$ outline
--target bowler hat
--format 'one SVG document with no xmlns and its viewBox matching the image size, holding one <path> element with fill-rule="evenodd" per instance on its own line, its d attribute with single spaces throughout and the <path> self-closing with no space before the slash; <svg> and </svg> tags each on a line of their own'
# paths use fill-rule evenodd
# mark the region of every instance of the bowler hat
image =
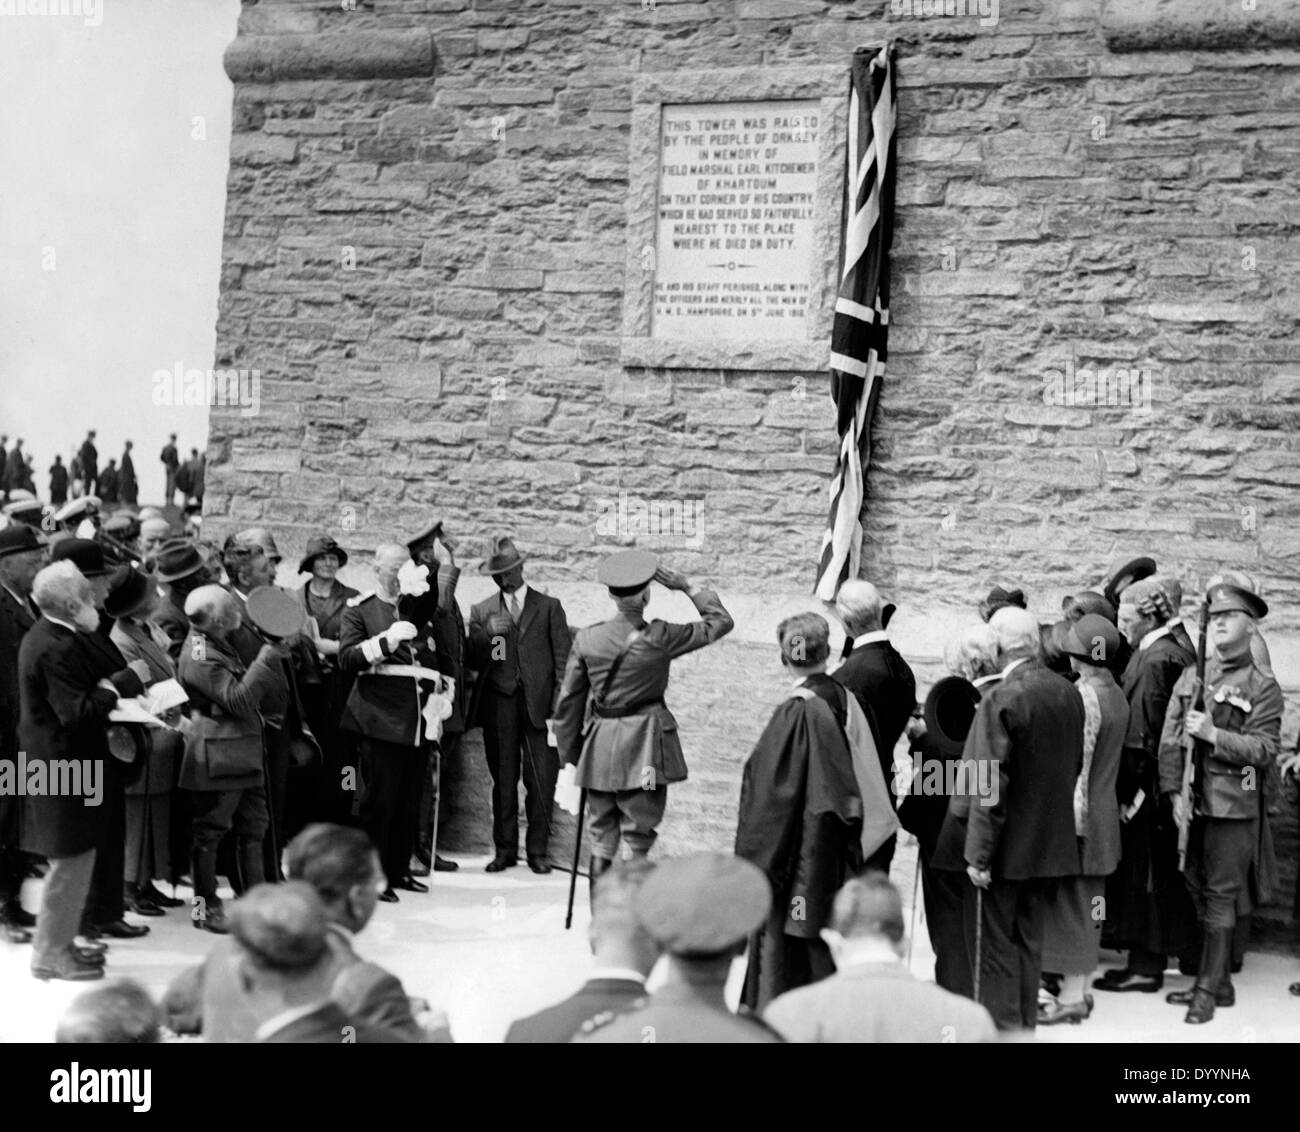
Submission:
<svg viewBox="0 0 1300 1132">
<path fill-rule="evenodd" d="M 112 586 L 104 602 L 104 613 L 115 619 L 130 616 L 146 602 L 150 589 L 154 584 L 147 574 L 128 565 L 117 568 L 112 577 Z"/>
<path fill-rule="evenodd" d="M 174 538 L 166 541 L 158 549 L 154 557 L 157 579 L 162 582 L 172 582 L 195 574 L 204 568 L 207 563 L 206 558 L 193 541 L 182 538 Z"/>
<path fill-rule="evenodd" d="M 29 525 L 17 523 L 0 530 L 0 557 L 32 551 L 38 551 L 44 549 L 44 543 L 38 532 Z"/>
<path fill-rule="evenodd" d="M 1208 611 L 1211 615 L 1222 612 L 1241 611 L 1258 620 L 1266 616 L 1268 612 L 1268 607 L 1264 600 L 1254 593 L 1244 588 L 1228 583 L 1221 583 L 1211 587 L 1206 596 L 1209 607 Z"/>
<path fill-rule="evenodd" d="M 960 757 L 981 696 L 979 690 L 968 680 L 956 675 L 942 678 L 934 684 L 927 696 L 923 709 L 927 736 L 943 759 Z"/>
<path fill-rule="evenodd" d="M 1069 625 L 1062 643 L 1062 652 L 1069 656 L 1100 666 L 1106 666 L 1112 663 L 1121 646 L 1121 638 L 1116 626 L 1100 613 L 1090 613 L 1085 615 Z"/>
<path fill-rule="evenodd" d="M 433 521 L 431 525 L 408 540 L 405 544 L 410 552 L 414 553 L 418 547 L 433 537 L 442 535 L 443 520 L 439 518 Z"/>
<path fill-rule="evenodd" d="M 347 552 L 340 547 L 334 538 L 328 535 L 319 535 L 312 538 L 307 545 L 304 555 L 300 562 L 298 572 L 307 573 L 312 570 L 314 561 L 317 557 L 328 554 L 335 555 L 341 568 L 348 560 Z"/>
<path fill-rule="evenodd" d="M 661 862 L 636 892 L 632 902 L 638 922 L 666 950 L 675 955 L 709 957 L 728 951 L 752 932 L 769 914 L 772 899 L 769 881 L 759 868 L 744 858 L 713 852 L 702 852 Z"/>
<path fill-rule="evenodd" d="M 598 567 L 598 581 L 613 591 L 636 592 L 650 583 L 659 567 L 659 559 L 654 553 L 642 550 L 625 550 L 612 555 L 603 560 Z"/>
<path fill-rule="evenodd" d="M 503 574 L 524 562 L 527 557 L 519 552 L 511 539 L 507 536 L 497 536 L 492 539 L 490 555 L 479 567 L 479 573 L 487 575 Z"/>
<path fill-rule="evenodd" d="M 86 578 L 105 576 L 113 572 L 114 567 L 106 564 L 102 546 L 93 540 L 74 537 L 62 540 L 52 549 L 50 557 L 52 562 L 68 560 L 73 562 Z"/>
</svg>

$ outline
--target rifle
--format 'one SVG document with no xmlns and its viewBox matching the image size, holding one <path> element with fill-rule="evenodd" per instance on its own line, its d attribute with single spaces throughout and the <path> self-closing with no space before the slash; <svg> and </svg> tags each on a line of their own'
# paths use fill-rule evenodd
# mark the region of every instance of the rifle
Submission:
<svg viewBox="0 0 1300 1132">
<path fill-rule="evenodd" d="M 1181 792 L 1183 820 L 1179 825 L 1178 848 L 1179 872 L 1184 871 L 1192 814 L 1193 791 L 1196 761 L 1198 757 L 1210 754 L 1210 747 L 1204 740 L 1184 736 L 1185 757 Z M 1209 601 L 1203 601 L 1200 612 L 1194 688 L 1190 708 L 1201 712 L 1205 710 L 1205 676 L 1209 615 Z"/>
</svg>

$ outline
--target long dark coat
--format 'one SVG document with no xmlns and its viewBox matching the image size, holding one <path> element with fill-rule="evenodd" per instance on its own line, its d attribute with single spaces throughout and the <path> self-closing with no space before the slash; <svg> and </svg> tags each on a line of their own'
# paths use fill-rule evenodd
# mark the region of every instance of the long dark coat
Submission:
<svg viewBox="0 0 1300 1132">
<path fill-rule="evenodd" d="M 1117 786 L 1121 810 L 1131 804 L 1140 789 L 1145 799 L 1136 814 L 1121 826 L 1121 861 L 1106 886 L 1106 918 L 1103 945 L 1123 949 L 1138 947 L 1159 954 L 1174 955 L 1196 940 L 1195 911 L 1177 863 L 1177 831 L 1168 802 L 1160 795 L 1158 753 L 1168 705 L 1178 676 L 1196 660 L 1192 643 L 1180 624 L 1170 633 L 1134 652 L 1121 683 L 1131 709 Z"/>
<path fill-rule="evenodd" d="M 22 705 L 18 739 L 29 763 L 74 760 L 98 764 L 94 771 L 106 791 L 110 788 L 108 762 L 112 761 L 105 734 L 107 719 L 119 696 L 138 696 L 144 688 L 106 636 L 91 644 L 86 635 L 43 618 L 25 634 L 19 653 L 19 675 Z M 83 795 L 24 797 L 22 813 L 22 848 L 49 857 L 75 856 L 97 847 L 110 807 L 87 805 Z M 104 678 L 115 686 L 116 694 L 98 686 Z"/>
</svg>

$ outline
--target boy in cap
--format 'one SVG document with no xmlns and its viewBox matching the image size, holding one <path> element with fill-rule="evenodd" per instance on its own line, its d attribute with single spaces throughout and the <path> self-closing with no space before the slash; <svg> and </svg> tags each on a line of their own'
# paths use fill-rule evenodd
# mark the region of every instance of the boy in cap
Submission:
<svg viewBox="0 0 1300 1132">
<path fill-rule="evenodd" d="M 668 955 L 667 979 L 656 993 L 638 1000 L 621 1013 L 605 1012 L 584 1023 L 574 1043 L 776 1043 L 783 1039 L 755 1016 L 733 1014 L 725 1003 L 725 987 L 733 959 L 742 951 L 745 938 L 767 919 L 771 903 L 769 884 L 760 869 L 746 860 L 717 853 L 698 853 L 662 863 L 644 882 L 632 902 L 637 919 Z"/>
<path fill-rule="evenodd" d="M 688 774 L 674 718 L 664 702 L 672 659 L 714 643 L 735 626 L 714 590 L 697 590 L 682 574 L 660 565 L 657 555 L 630 549 L 603 560 L 597 579 L 608 587 L 619 611 L 613 619 L 581 630 L 575 638 L 556 705 L 554 729 L 562 765 L 577 764 L 576 785 L 587 790 L 592 851 L 589 874 L 592 881 L 614 862 L 622 838 L 634 856 L 646 857 L 657 836 L 656 828 L 665 813 L 667 784 L 685 780 Z M 701 615 L 700 623 L 678 624 L 643 618 L 652 580 L 687 595 Z"/>
<path fill-rule="evenodd" d="M 1206 662 L 1203 709 L 1194 709 L 1196 668 L 1185 670 L 1173 690 L 1159 747 L 1159 783 L 1180 828 L 1190 822 L 1184 874 L 1204 933 L 1197 979 L 1190 990 L 1167 995 L 1169 1003 L 1189 1006 L 1185 1021 L 1196 1025 L 1213 1019 L 1216 1006 L 1230 1006 L 1236 1000 L 1230 977 L 1232 939 L 1238 913 L 1250 910 L 1253 898 L 1268 900 L 1272 851 L 1267 818 L 1266 782 L 1279 753 L 1283 696 L 1275 679 L 1261 671 L 1252 658 L 1251 639 L 1268 606 L 1249 590 L 1224 582 L 1208 591 L 1210 634 L 1216 654 Z M 1192 749 L 1190 805 L 1184 790 L 1189 745 Z"/>
</svg>

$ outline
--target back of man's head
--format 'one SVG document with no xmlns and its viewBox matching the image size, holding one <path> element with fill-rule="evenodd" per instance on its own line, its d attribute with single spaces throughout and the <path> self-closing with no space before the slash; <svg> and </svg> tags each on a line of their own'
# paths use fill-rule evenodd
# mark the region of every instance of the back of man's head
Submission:
<svg viewBox="0 0 1300 1132">
<path fill-rule="evenodd" d="M 860 579 L 852 579 L 845 582 L 837 593 L 835 601 L 837 612 L 849 631 L 855 634 L 879 630 L 881 626 L 882 600 L 876 587 L 870 582 Z"/>
<path fill-rule="evenodd" d="M 819 614 L 809 612 L 795 615 L 785 619 L 778 625 L 778 639 L 782 660 L 789 668 L 814 670 L 823 668 L 829 657 L 829 627 L 825 619 Z"/>
<path fill-rule="evenodd" d="M 54 1042 L 62 1044 L 137 1044 L 161 1042 L 161 1012 L 144 987 L 132 980 L 122 979 L 108 982 L 84 992 L 73 1000 L 58 1023 Z"/>
<path fill-rule="evenodd" d="M 847 941 L 870 938 L 887 940 L 890 944 L 898 944 L 903 938 L 905 929 L 901 898 L 897 890 L 882 872 L 870 871 L 845 883 L 836 895 L 832 908 L 831 927 Z"/>
<path fill-rule="evenodd" d="M 242 954 L 254 969 L 290 979 L 315 967 L 327 952 L 327 919 L 320 898 L 309 884 L 299 881 L 288 881 L 282 884 L 260 884 L 247 891 L 231 905 L 228 918 L 231 933 Z"/>
<path fill-rule="evenodd" d="M 615 864 L 600 876 L 595 883 L 592 914 L 589 936 L 596 965 L 600 967 L 626 967 L 648 975 L 658 958 L 661 949 L 641 925 L 634 911 L 634 897 L 644 881 L 654 870 L 653 864 L 641 858 Z"/>
<path fill-rule="evenodd" d="M 348 906 L 348 898 L 355 888 L 370 885 L 375 881 L 375 848 L 369 836 L 362 830 L 329 823 L 315 823 L 302 830 L 288 845 L 285 856 L 285 868 L 288 879 L 305 882 L 313 888 L 325 906 L 327 916 L 334 922 L 344 922 L 353 915 Z M 359 930 L 364 923 L 347 925 L 354 930 Z"/>
<path fill-rule="evenodd" d="M 997 635 L 1000 652 L 1004 662 L 1007 657 L 1037 657 L 1041 650 L 1041 633 L 1037 619 L 1029 612 L 1014 606 L 1006 606 L 996 611 L 989 620 L 989 625 Z"/>
</svg>

